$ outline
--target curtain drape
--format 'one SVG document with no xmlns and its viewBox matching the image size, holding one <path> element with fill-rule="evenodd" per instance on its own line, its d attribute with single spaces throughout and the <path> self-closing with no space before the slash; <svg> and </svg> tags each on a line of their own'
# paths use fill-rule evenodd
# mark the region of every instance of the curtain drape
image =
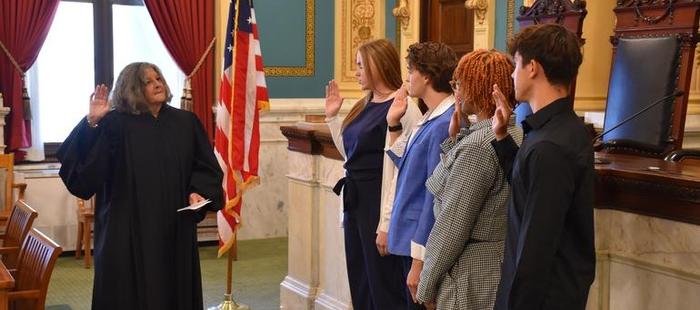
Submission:
<svg viewBox="0 0 700 310">
<path fill-rule="evenodd" d="M 23 72 L 27 71 L 35 62 L 48 33 L 59 4 L 59 0 L 15 0 L 11 1 L 0 1 L 0 40 L 15 60 Z M 22 96 L 22 76 L 5 52 L 0 49 L 0 91 L 5 98 L 4 105 L 12 109 L 6 120 L 7 124 L 5 128 L 5 140 L 8 152 L 31 146 L 32 137 L 31 131 L 30 116 L 25 114 Z"/>
<path fill-rule="evenodd" d="M 215 35 L 214 26 L 214 2 L 210 1 L 175 0 L 144 0 L 146 5 L 161 38 L 166 48 L 185 75 L 190 75 L 200 59 L 204 54 L 208 53 L 201 66 L 193 76 L 191 80 L 193 112 L 197 115 L 204 126 L 211 141 L 213 141 L 215 127 L 212 112 L 212 106 L 214 102 L 214 50 L 206 51 Z"/>
</svg>

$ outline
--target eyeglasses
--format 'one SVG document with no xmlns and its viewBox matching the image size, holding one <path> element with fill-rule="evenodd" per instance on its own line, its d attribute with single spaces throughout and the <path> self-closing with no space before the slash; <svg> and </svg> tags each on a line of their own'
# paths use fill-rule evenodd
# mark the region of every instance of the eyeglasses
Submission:
<svg viewBox="0 0 700 310">
<path fill-rule="evenodd" d="M 450 80 L 449 83 L 453 91 L 453 92 L 457 92 L 460 86 L 460 82 L 457 80 Z"/>
</svg>

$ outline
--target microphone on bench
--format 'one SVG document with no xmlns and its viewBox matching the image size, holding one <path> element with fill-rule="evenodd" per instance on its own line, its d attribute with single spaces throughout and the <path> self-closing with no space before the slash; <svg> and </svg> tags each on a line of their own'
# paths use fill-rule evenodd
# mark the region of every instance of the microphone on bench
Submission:
<svg viewBox="0 0 700 310">
<path fill-rule="evenodd" d="M 657 105 L 670 99 L 684 95 L 684 92 L 680 90 L 675 90 L 672 94 L 664 96 L 645 107 L 641 110 L 634 114 L 626 118 L 611 128 L 595 136 L 591 142 L 595 144 L 597 140 L 601 138 L 605 135 L 616 129 L 621 126 L 636 118 Z M 600 164 L 609 163 L 609 161 L 595 157 L 595 164 Z"/>
</svg>

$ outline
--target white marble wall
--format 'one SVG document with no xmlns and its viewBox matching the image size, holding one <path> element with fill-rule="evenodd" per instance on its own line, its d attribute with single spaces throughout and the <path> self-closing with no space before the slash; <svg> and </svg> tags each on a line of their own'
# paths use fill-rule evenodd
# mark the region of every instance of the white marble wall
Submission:
<svg viewBox="0 0 700 310">
<path fill-rule="evenodd" d="M 75 249 L 77 234 L 77 199 L 68 192 L 58 174 L 59 164 L 41 164 L 37 165 L 15 165 L 15 182 L 26 183 L 27 187 L 25 194 L 25 202 L 40 214 L 32 225 L 60 245 L 66 251 Z"/>
<path fill-rule="evenodd" d="M 596 244 L 598 255 L 597 276 L 589 297 L 588 309 L 614 310 L 633 309 L 667 309 L 682 310 L 700 309 L 700 237 L 700 226 L 612 210 L 596 210 Z"/>
<path fill-rule="evenodd" d="M 313 98 L 315 99 L 270 99 L 270 110 L 261 115 L 260 120 L 261 141 L 259 165 L 259 174 L 261 178 L 261 184 L 244 195 L 242 209 L 243 225 L 239 231 L 239 240 L 281 237 L 287 236 L 287 215 L 288 211 L 287 186 L 288 159 L 287 140 L 280 131 L 280 126 L 291 125 L 304 120 L 304 116 L 308 114 L 324 115 L 324 99 Z M 347 112 L 355 99 L 347 99 L 344 104 L 341 113 Z"/>
<path fill-rule="evenodd" d="M 312 155 L 289 151 L 288 195 L 290 204 L 289 212 L 289 233 L 288 274 L 280 285 L 281 309 L 351 309 L 344 253 L 343 231 L 341 225 L 341 207 L 340 198 L 331 191 L 338 179 L 343 175 L 342 162 L 317 155 Z"/>
</svg>

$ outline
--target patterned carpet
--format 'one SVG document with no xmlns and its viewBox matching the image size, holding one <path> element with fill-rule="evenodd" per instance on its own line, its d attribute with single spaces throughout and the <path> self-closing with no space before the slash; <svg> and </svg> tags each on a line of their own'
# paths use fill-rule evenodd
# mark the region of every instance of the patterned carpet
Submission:
<svg viewBox="0 0 700 310">
<path fill-rule="evenodd" d="M 239 259 L 233 266 L 234 278 L 234 297 L 238 302 L 246 304 L 255 310 L 266 310 L 279 309 L 279 285 L 287 272 L 287 238 L 282 238 L 241 241 L 239 245 Z M 53 273 L 48 291 L 47 302 L 47 310 L 90 310 L 91 301 L 93 269 L 85 269 L 82 264 L 82 260 L 78 261 L 71 257 L 60 257 Z M 226 258 L 216 259 L 217 246 L 206 246 L 200 248 L 200 254 L 205 307 L 217 305 L 222 301 L 226 286 Z"/>
</svg>

